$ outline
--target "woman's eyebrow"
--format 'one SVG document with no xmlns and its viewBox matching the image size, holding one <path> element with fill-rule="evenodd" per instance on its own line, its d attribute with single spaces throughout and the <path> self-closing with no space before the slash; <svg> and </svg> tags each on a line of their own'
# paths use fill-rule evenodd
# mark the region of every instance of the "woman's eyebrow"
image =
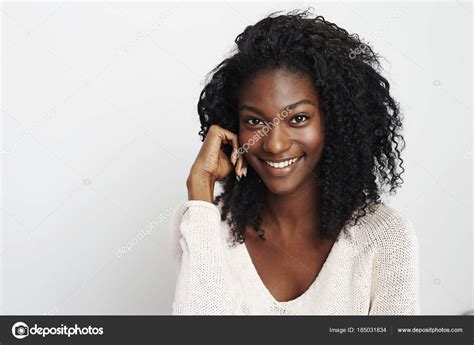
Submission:
<svg viewBox="0 0 474 345">
<path fill-rule="evenodd" d="M 316 106 L 313 102 L 307 99 L 304 99 L 286 106 L 282 109 L 282 111 L 292 109 L 302 104 L 310 104 L 314 106 Z M 248 110 L 256 113 L 262 116 L 263 116 L 262 112 L 258 109 L 254 107 L 246 105 L 243 105 L 239 107 L 239 111 L 246 110 Z"/>
<path fill-rule="evenodd" d="M 304 100 L 301 100 L 292 104 L 286 106 L 283 110 L 292 109 L 298 106 L 298 105 L 305 104 L 310 104 L 314 106 L 317 106 L 311 101 L 306 99 L 302 99 Z"/>
</svg>

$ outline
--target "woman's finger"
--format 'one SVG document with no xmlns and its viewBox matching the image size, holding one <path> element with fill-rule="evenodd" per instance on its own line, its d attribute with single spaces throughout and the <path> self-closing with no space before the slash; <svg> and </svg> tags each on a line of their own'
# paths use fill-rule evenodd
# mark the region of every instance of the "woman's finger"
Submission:
<svg viewBox="0 0 474 345">
<path fill-rule="evenodd" d="M 223 142 L 227 144 L 231 144 L 233 148 L 233 150 L 231 156 L 231 160 L 234 166 L 236 164 L 238 157 L 238 138 L 236 134 L 228 130 L 224 129 L 222 129 L 222 133 L 224 136 Z"/>
<path fill-rule="evenodd" d="M 236 174 L 240 177 L 248 175 L 247 174 L 247 163 L 243 155 L 239 155 L 235 170 Z"/>
<path fill-rule="evenodd" d="M 246 176 L 247 176 L 247 163 L 244 156 L 242 155 L 240 155 L 242 161 L 241 166 L 241 170 L 243 175 Z"/>
</svg>

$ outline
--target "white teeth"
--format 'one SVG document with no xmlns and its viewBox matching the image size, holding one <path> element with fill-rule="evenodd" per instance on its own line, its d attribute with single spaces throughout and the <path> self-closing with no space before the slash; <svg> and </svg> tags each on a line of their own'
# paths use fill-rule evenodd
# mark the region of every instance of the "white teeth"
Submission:
<svg viewBox="0 0 474 345">
<path fill-rule="evenodd" d="M 282 162 L 277 163 L 269 161 L 265 161 L 267 164 L 274 168 L 276 168 L 280 169 L 288 166 L 292 164 L 298 160 L 298 158 L 293 158 L 293 159 Z"/>
</svg>

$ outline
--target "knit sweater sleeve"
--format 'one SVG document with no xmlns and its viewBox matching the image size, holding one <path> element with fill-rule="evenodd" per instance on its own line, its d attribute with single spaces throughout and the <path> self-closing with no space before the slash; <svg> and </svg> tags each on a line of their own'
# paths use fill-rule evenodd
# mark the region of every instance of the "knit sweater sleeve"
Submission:
<svg viewBox="0 0 474 345">
<path fill-rule="evenodd" d="M 175 261 L 178 265 L 177 281 L 172 309 L 172 315 L 219 315 L 232 314 L 233 306 L 233 289 L 226 263 L 223 238 L 221 232 L 221 221 L 219 209 L 213 203 L 197 200 L 185 201 L 176 211 L 171 222 L 171 238 Z"/>
<path fill-rule="evenodd" d="M 417 237 L 412 224 L 403 214 L 395 213 L 392 217 L 388 217 L 380 226 L 380 230 L 374 238 L 375 256 L 374 254 L 372 288 L 370 302 L 369 315 L 420 315 L 419 296 L 419 246 Z"/>
</svg>

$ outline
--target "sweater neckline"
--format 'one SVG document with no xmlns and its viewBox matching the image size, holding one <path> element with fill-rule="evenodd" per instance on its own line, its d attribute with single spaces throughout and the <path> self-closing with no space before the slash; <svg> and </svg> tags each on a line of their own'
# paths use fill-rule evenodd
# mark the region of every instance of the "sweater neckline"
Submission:
<svg viewBox="0 0 474 345">
<path fill-rule="evenodd" d="M 268 299 L 273 303 L 280 306 L 288 306 L 296 303 L 304 299 L 308 295 L 319 285 L 321 281 L 325 280 L 325 276 L 327 275 L 326 271 L 330 270 L 330 266 L 332 266 L 332 261 L 336 259 L 334 258 L 339 250 L 339 244 L 342 232 L 341 230 L 340 232 L 319 272 L 313 281 L 310 285 L 302 294 L 295 298 L 291 300 L 285 301 L 280 301 L 276 300 L 274 296 L 270 292 L 266 286 L 263 282 L 253 262 L 249 252 L 245 244 L 245 242 L 241 244 L 241 250 L 245 258 L 246 264 L 249 269 L 250 273 L 253 277 L 252 281 L 255 283 L 257 289 L 261 290 Z"/>
</svg>

